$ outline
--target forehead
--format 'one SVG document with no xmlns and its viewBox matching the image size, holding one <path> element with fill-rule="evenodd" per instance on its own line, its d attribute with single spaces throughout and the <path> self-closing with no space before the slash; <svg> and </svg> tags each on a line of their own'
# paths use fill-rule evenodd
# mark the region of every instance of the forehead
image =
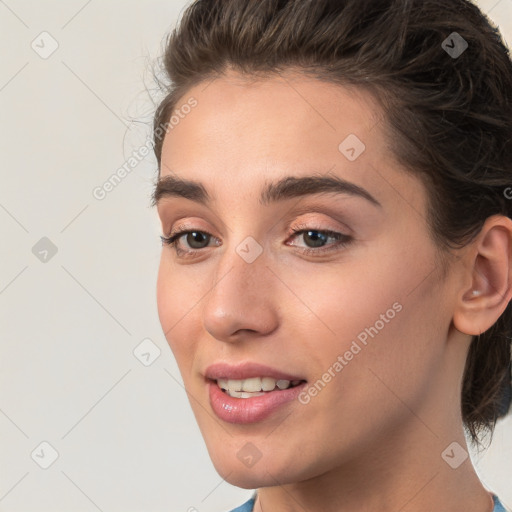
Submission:
<svg viewBox="0 0 512 512">
<path fill-rule="evenodd" d="M 187 116 L 181 116 L 179 124 L 172 126 L 164 141 L 162 155 L 162 160 L 191 157 L 191 153 L 179 151 L 185 143 L 194 147 L 197 153 L 208 153 L 210 157 L 220 154 L 239 159 L 260 156 L 263 151 L 266 156 L 285 155 L 289 158 L 295 155 L 306 156 L 315 147 L 319 151 L 327 151 L 336 155 L 340 143 L 350 134 L 356 134 L 373 152 L 381 148 L 378 130 L 373 130 L 382 117 L 381 108 L 369 93 L 355 87 L 346 88 L 294 73 L 283 74 L 264 79 L 250 78 L 231 72 L 210 82 L 202 82 L 191 89 L 177 102 L 176 111 L 192 97 L 197 101 L 197 105 Z"/>
<path fill-rule="evenodd" d="M 287 175 L 333 174 L 367 189 L 374 189 L 374 197 L 393 194 L 383 180 L 380 174 L 386 167 L 388 172 L 398 167 L 389 150 L 382 129 L 382 109 L 369 91 L 329 83 L 295 73 L 278 75 L 264 79 L 247 79 L 235 73 L 231 73 L 209 82 L 202 82 L 191 89 L 177 102 L 176 111 L 192 99 L 198 104 L 185 115 L 180 116 L 180 121 L 169 130 L 162 147 L 161 176 L 172 174 L 205 184 L 208 190 L 219 190 L 214 196 L 222 196 L 221 190 L 229 188 L 231 196 L 234 190 L 241 201 L 257 194 L 262 184 Z M 347 144 L 356 148 L 356 158 L 347 158 Z M 409 179 L 404 175 L 395 178 L 403 181 Z"/>
</svg>

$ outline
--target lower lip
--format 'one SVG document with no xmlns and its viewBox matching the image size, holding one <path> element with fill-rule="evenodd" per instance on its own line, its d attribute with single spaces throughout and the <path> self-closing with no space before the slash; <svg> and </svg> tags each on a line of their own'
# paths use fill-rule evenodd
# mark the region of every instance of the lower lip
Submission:
<svg viewBox="0 0 512 512">
<path fill-rule="evenodd" d="M 280 407 L 295 400 L 307 384 L 306 382 L 294 387 L 283 390 L 268 392 L 263 395 L 256 396 L 249 398 L 240 398 L 232 397 L 221 390 L 215 381 L 208 381 L 210 403 L 213 410 L 220 419 L 230 423 L 243 424 L 254 423 L 264 420 Z"/>
</svg>

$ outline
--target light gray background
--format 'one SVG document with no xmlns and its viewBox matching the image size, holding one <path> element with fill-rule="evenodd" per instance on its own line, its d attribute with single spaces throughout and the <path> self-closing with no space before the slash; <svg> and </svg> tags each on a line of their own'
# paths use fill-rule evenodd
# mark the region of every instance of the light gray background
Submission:
<svg viewBox="0 0 512 512">
<path fill-rule="evenodd" d="M 155 211 L 148 206 L 157 164 L 150 152 L 102 201 L 92 194 L 147 141 L 152 105 L 150 97 L 158 99 L 150 68 L 162 51 L 164 38 L 186 4 L 180 0 L 91 0 L 55 1 L 0 0 L 0 38 L 1 48 L 0 89 L 1 128 L 0 249 L 0 511 L 51 511 L 102 512 L 186 511 L 193 507 L 200 512 L 222 512 L 244 502 L 253 492 L 230 486 L 215 472 L 194 419 L 178 371 L 158 322 L 155 288 L 160 249 L 160 227 Z M 471 454 L 484 483 L 512 509 L 512 418 L 499 423 L 490 449 L 479 456 Z M 482 0 L 479 4 L 501 28 L 508 41 L 512 41 L 512 0 Z M 148 337 L 151 357 L 160 354 L 148 367 L 135 357 L 133 350 Z M 58 248 L 55 256 L 36 244 L 45 236 Z M 39 465 L 51 462 L 51 449 L 40 443 L 47 442 L 58 452 L 58 458 L 45 470 Z M 54 39 L 59 48 L 46 59 L 39 56 L 50 49 Z"/>
</svg>

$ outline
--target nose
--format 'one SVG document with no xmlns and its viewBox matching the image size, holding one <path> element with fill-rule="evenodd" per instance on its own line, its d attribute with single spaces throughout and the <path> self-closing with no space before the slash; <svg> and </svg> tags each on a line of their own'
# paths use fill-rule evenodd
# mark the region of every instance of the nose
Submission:
<svg viewBox="0 0 512 512">
<path fill-rule="evenodd" d="M 206 331 L 212 336 L 220 341 L 235 342 L 247 336 L 249 331 L 254 336 L 268 335 L 277 328 L 279 321 L 279 313 L 277 305 L 277 295 L 273 293 L 278 282 L 273 273 L 268 267 L 263 253 L 255 261 L 247 262 L 234 250 L 224 255 L 222 263 L 218 266 L 212 288 L 205 298 L 203 308 L 203 321 Z"/>
</svg>

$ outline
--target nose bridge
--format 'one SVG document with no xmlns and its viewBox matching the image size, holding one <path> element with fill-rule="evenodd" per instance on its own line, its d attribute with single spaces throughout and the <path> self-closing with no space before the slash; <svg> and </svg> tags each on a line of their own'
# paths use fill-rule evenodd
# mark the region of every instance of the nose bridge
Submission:
<svg viewBox="0 0 512 512">
<path fill-rule="evenodd" d="M 218 270 L 217 281 L 224 276 L 227 281 L 224 283 L 224 287 L 231 289 L 232 292 L 240 294 L 243 291 L 242 297 L 254 295 L 255 298 L 260 294 L 262 286 L 267 282 L 271 274 L 267 267 L 268 259 L 263 246 L 253 236 L 247 236 L 240 241 L 236 241 L 236 235 L 232 232 L 233 238 L 233 242 L 221 257 L 221 262 Z"/>
<path fill-rule="evenodd" d="M 210 291 L 205 299 L 203 314 L 204 325 L 211 335 L 219 339 L 229 340 L 231 336 L 240 330 L 250 330 L 262 333 L 267 333 L 275 328 L 277 320 L 277 314 L 274 302 L 275 298 L 271 292 L 272 273 L 267 267 L 268 260 L 265 256 L 263 248 L 253 237 L 247 237 L 237 245 L 229 248 L 222 256 L 215 275 L 215 280 Z"/>
</svg>

